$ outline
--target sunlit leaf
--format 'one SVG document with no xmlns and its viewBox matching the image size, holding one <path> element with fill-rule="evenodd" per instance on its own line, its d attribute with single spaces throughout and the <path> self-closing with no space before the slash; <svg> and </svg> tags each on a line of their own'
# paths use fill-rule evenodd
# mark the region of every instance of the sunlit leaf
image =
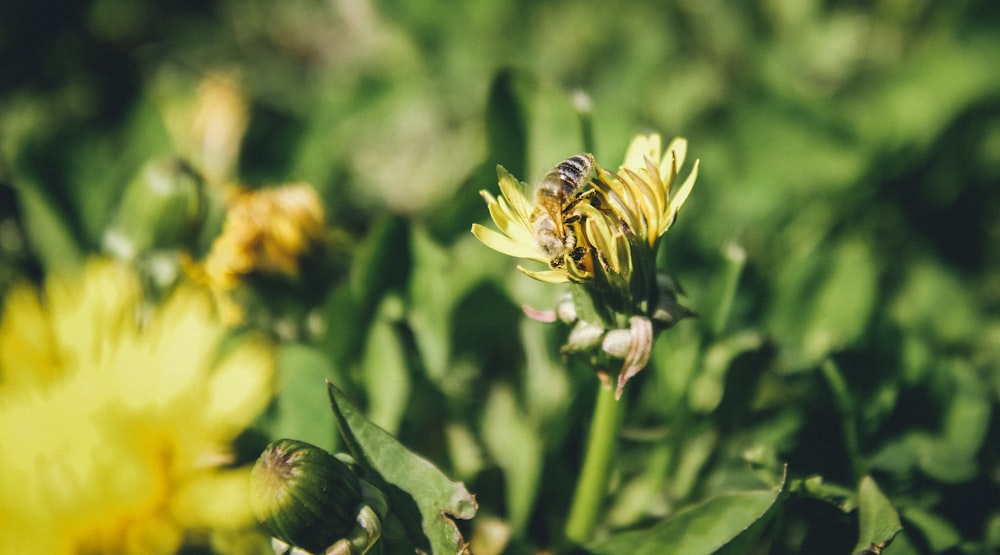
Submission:
<svg viewBox="0 0 1000 555">
<path fill-rule="evenodd" d="M 333 384 L 328 384 L 328 392 L 337 421 L 345 441 L 355 459 L 375 472 L 384 482 L 383 492 L 388 499 L 391 512 L 401 520 L 410 541 L 418 548 L 431 549 L 433 553 L 456 554 L 465 552 L 465 542 L 453 519 L 470 519 L 475 515 L 477 508 L 476 500 L 461 483 L 451 481 L 429 461 L 410 451 L 388 433 L 371 422 Z"/>
<path fill-rule="evenodd" d="M 902 529 L 898 514 L 889 501 L 880 490 L 875 482 L 869 475 L 862 479 L 859 487 L 858 500 L 858 506 L 860 527 L 858 541 L 851 553 L 856 553 L 869 548 L 871 546 L 883 546 L 892 541 Z"/>
</svg>

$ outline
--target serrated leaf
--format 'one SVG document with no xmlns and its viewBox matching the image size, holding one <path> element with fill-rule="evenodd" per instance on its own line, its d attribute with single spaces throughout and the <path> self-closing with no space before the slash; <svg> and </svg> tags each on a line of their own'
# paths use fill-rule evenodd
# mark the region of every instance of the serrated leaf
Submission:
<svg viewBox="0 0 1000 555">
<path fill-rule="evenodd" d="M 466 543 L 452 518 L 469 519 L 475 515 L 477 508 L 476 500 L 461 483 L 451 481 L 429 461 L 410 451 L 387 432 L 366 419 L 359 409 L 348 400 L 345 394 L 333 385 L 328 383 L 328 391 L 334 413 L 344 439 L 351 453 L 358 462 L 376 474 L 384 483 L 380 484 L 389 502 L 390 510 L 402 523 L 408 538 L 416 548 L 426 549 L 435 554 L 467 553 Z"/>
<path fill-rule="evenodd" d="M 597 554 L 617 555 L 624 553 L 631 555 L 691 555 L 721 553 L 746 553 L 758 538 L 759 534 L 774 515 L 778 513 L 783 487 L 772 490 L 742 492 L 714 497 L 675 514 L 649 529 L 625 532 L 614 536 L 592 547 L 591 552 Z"/>
</svg>

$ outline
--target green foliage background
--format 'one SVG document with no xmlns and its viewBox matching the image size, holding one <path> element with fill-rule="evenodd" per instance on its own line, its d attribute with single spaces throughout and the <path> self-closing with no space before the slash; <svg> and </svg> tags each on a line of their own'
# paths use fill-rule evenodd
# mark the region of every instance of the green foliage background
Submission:
<svg viewBox="0 0 1000 555">
<path fill-rule="evenodd" d="M 591 550 L 601 552 L 849 553 L 886 539 L 885 522 L 904 526 L 887 553 L 984 553 L 1000 549 L 1000 367 L 1000 10 L 987 0 L 836 2 L 802 0 L 637 2 L 216 1 L 163 3 L 98 0 L 60 5 L 12 0 L 0 20 L 0 286 L 46 273 L 97 251 L 127 183 L 146 161 L 173 153 L 158 105 L 191 94 L 204 74 L 236 70 L 252 105 L 237 177 L 253 187 L 304 179 L 321 191 L 330 225 L 348 237 L 345 260 L 318 262 L 301 283 L 257 282 L 263 325 L 283 332 L 279 366 L 284 388 L 247 452 L 271 437 L 291 437 L 341 449 L 322 379 L 329 379 L 354 398 L 370 418 L 478 495 L 479 515 L 464 529 L 478 553 L 528 553 L 558 545 L 598 381 L 584 366 L 557 355 L 566 329 L 526 320 L 518 306 L 551 307 L 559 291 L 516 273 L 513 261 L 479 245 L 467 230 L 488 217 L 477 190 L 496 190 L 496 163 L 529 182 L 588 143 L 603 166 L 616 167 L 634 133 L 653 131 L 687 137 L 702 166 L 696 190 L 665 240 L 664 266 L 677 277 L 699 318 L 683 322 L 658 340 L 651 365 L 631 385 L 611 493 Z M 705 516 L 754 526 L 698 528 Z M 491 544 L 486 530 L 498 527 L 511 539 Z M 582 97 L 592 106 L 586 118 L 578 110 Z"/>
</svg>

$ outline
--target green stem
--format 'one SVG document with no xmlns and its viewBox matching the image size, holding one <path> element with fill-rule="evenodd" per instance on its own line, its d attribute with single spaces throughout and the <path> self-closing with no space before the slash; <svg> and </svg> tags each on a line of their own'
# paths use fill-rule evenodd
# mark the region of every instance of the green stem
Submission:
<svg viewBox="0 0 1000 555">
<path fill-rule="evenodd" d="M 863 465 L 860 453 L 856 418 L 853 401 L 846 383 L 837 365 L 833 360 L 828 358 L 821 365 L 821 372 L 832 392 L 834 401 L 841 414 L 842 431 L 853 479 L 856 483 L 864 473 Z"/>
<path fill-rule="evenodd" d="M 728 263 L 725 278 L 724 287 L 713 321 L 713 331 L 716 336 L 720 336 L 725 329 L 743 270 L 745 265 L 746 254 L 743 248 L 734 243 L 730 243 L 725 246 L 724 255 Z"/>
<path fill-rule="evenodd" d="M 565 530 L 567 540 L 575 544 L 582 545 L 589 541 L 594 528 L 607 491 L 610 474 L 611 457 L 614 452 L 618 433 L 619 416 L 622 403 L 615 399 L 613 387 L 607 387 L 603 384 L 598 387 L 596 405 L 591 426 L 584 462 L 576 487 Z"/>
</svg>

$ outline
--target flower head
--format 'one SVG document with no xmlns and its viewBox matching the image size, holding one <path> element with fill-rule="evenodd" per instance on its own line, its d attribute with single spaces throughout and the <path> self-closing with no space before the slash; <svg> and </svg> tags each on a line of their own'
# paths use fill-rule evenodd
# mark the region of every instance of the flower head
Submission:
<svg viewBox="0 0 1000 555">
<path fill-rule="evenodd" d="M 248 468 L 232 468 L 231 442 L 271 400 L 273 362 L 270 344 L 254 338 L 232 338 L 218 320 L 206 292 L 187 283 L 180 286 L 159 306 L 145 304 L 138 278 L 124 267 L 105 261 L 91 261 L 79 276 L 48 279 L 42 292 L 28 286 L 16 286 L 6 295 L 0 327 L 0 486 L 0 536 L 10 552 L 60 554 L 91 553 L 173 553 L 187 541 L 208 531 L 247 528 L 254 522 L 249 506 Z"/>
<path fill-rule="evenodd" d="M 298 440 L 282 439 L 274 442 L 267 447 L 253 467 L 250 484 L 252 496 L 251 500 L 256 516 L 273 536 L 288 544 L 300 547 L 312 552 L 321 552 L 350 533 L 356 522 L 356 517 L 362 502 L 362 486 L 358 479 L 343 462 L 320 448 Z"/>
<path fill-rule="evenodd" d="M 232 189 L 227 200 L 228 209 L 223 230 L 214 243 L 204 265 L 208 279 L 214 285 L 224 289 L 232 289 L 247 275 L 254 272 L 267 273 L 280 273 L 297 277 L 301 259 L 319 246 L 325 238 L 325 227 L 323 207 L 316 190 L 306 183 L 296 183 L 274 188 L 257 190 Z"/>
<path fill-rule="evenodd" d="M 676 290 L 656 270 L 656 253 L 662 236 L 669 230 L 697 180 L 698 160 L 678 190 L 673 191 L 686 155 L 687 141 L 677 138 L 663 151 L 659 134 L 635 136 L 617 173 L 603 169 L 590 154 L 577 155 L 556 166 L 533 191 L 498 166 L 501 197 L 481 191 L 499 232 L 474 223 L 472 231 L 484 244 L 504 254 L 548 264 L 549 270 L 533 271 L 518 267 L 523 273 L 542 281 L 554 283 L 568 282 L 579 285 L 587 294 L 588 306 L 578 306 L 580 324 L 564 351 L 593 350 L 604 333 L 613 334 L 604 344 L 604 352 L 625 361 L 619 376 L 617 391 L 648 362 L 654 332 L 670 326 L 691 313 L 676 303 Z M 555 317 L 540 311 L 531 311 L 549 321 Z"/>
<path fill-rule="evenodd" d="M 554 283 L 570 282 L 582 284 L 601 298 L 600 304 L 610 302 L 614 310 L 622 312 L 647 312 L 651 310 L 650 293 L 655 287 L 655 252 L 660 238 L 671 226 L 694 185 L 698 171 L 698 161 L 676 194 L 670 197 L 686 154 L 686 140 L 677 138 L 662 152 L 660 135 L 639 135 L 633 140 L 617 173 L 605 170 L 589 155 L 578 155 L 560 164 L 533 190 L 498 166 L 498 174 L 501 198 L 486 191 L 481 192 L 499 232 L 478 224 L 473 224 L 472 233 L 486 245 L 501 253 L 548 264 L 549 270 L 536 271 L 518 267 L 523 273 L 542 281 Z M 589 160 L 584 176 L 559 172 L 574 159 Z M 562 178 L 562 191 L 545 194 L 545 187 L 552 187 L 553 175 Z"/>
</svg>

